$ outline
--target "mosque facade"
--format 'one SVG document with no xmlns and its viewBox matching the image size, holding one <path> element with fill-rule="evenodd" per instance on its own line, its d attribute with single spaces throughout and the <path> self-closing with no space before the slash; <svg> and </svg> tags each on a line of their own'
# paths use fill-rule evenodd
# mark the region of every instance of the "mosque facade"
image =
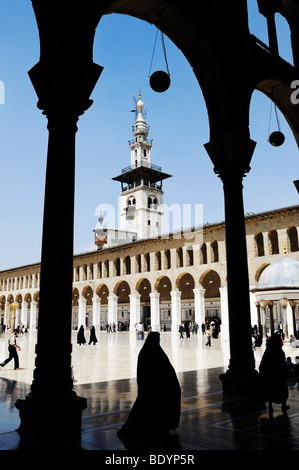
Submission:
<svg viewBox="0 0 299 470">
<path fill-rule="evenodd" d="M 171 176 L 151 162 L 152 141 L 148 139 L 149 128 L 142 113 L 144 106 L 140 95 L 136 107 L 136 120 L 133 129 L 133 138 L 129 143 L 132 163 L 113 179 L 121 183 L 119 228 L 104 226 L 101 216 L 94 231 L 96 250 L 73 256 L 73 329 L 81 325 L 105 329 L 108 324 L 125 327 L 135 330 L 135 324 L 139 322 L 155 331 L 164 330 L 178 331 L 179 323 L 187 321 L 195 322 L 199 325 L 212 318 L 221 325 L 221 339 L 229 339 L 227 296 L 225 222 L 206 224 L 179 231 L 165 232 L 165 206 L 163 202 L 163 181 Z M 261 325 L 267 333 L 272 325 L 282 321 L 288 335 L 293 334 L 299 328 L 299 294 L 291 296 L 292 317 L 287 312 L 288 298 L 283 294 L 271 301 L 269 295 L 264 299 L 258 286 L 260 277 L 267 267 L 285 256 L 299 263 L 298 229 L 299 225 L 299 205 L 251 215 L 245 217 L 252 325 Z M 1 324 L 12 326 L 21 323 L 30 328 L 38 328 L 40 263 L 0 271 L 0 312 Z M 59 323 L 60 310 L 55 301 L 55 292 L 59 287 L 59 260 L 57 260 L 57 276 L 49 287 L 49 302 L 53 302 L 53 318 L 49 319 L 49 323 Z"/>
</svg>

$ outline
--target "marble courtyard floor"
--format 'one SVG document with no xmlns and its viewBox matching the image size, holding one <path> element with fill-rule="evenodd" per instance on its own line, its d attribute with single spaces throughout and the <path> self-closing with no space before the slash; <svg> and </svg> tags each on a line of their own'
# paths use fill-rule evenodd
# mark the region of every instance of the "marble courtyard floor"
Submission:
<svg viewBox="0 0 299 470">
<path fill-rule="evenodd" d="M 67 438 L 62 442 L 45 443 L 38 441 L 20 439 L 17 429 L 20 423 L 18 411 L 13 404 L 19 398 L 24 398 L 29 391 L 32 380 L 35 356 L 36 332 L 32 331 L 18 338 L 22 350 L 19 354 L 21 370 L 13 371 L 13 361 L 0 371 L 0 450 L 32 450 L 37 448 L 77 450 L 122 451 L 141 451 L 163 447 L 173 452 L 194 452 L 204 450 L 264 450 L 275 451 L 279 446 L 286 450 L 299 450 L 299 386 L 295 380 L 289 382 L 289 409 L 287 415 L 282 415 L 279 405 L 274 406 L 274 416 L 270 419 L 265 404 L 252 397 L 232 397 L 224 399 L 219 375 L 227 370 L 229 359 L 229 343 L 213 339 L 211 348 L 205 346 L 206 337 L 202 334 L 192 335 L 190 339 L 179 339 L 179 335 L 168 332 L 161 332 L 161 346 L 168 356 L 177 373 L 182 393 L 182 408 L 180 425 L 176 433 L 172 433 L 167 443 L 147 443 L 123 442 L 115 435 L 126 419 L 137 395 L 136 370 L 138 354 L 144 341 L 137 341 L 135 335 L 128 332 L 113 333 L 97 332 L 98 344 L 81 346 L 76 344 L 76 331 L 73 332 L 73 368 L 75 384 L 74 389 L 78 396 L 87 397 L 88 407 L 83 413 L 81 442 Z M 0 336 L 0 361 L 7 357 L 7 341 L 8 333 Z M 283 347 L 286 355 L 295 360 L 299 350 L 291 349 L 289 344 L 285 343 Z M 264 350 L 264 345 L 255 351 L 256 366 L 258 367 Z M 49 380 L 55 380 L 55 366 L 49 373 Z M 161 401 L 167 399 L 161 390 Z M 86 339 L 89 340 L 89 331 L 86 331 Z"/>
</svg>

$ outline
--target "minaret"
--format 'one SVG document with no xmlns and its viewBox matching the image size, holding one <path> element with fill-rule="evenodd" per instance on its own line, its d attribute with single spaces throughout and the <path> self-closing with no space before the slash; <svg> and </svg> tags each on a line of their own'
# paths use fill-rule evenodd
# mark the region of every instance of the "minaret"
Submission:
<svg viewBox="0 0 299 470">
<path fill-rule="evenodd" d="M 134 139 L 129 141 L 129 145 L 131 150 L 131 165 L 123 169 L 121 175 L 111 179 L 121 182 L 121 192 L 119 200 L 120 206 L 119 210 L 120 218 L 120 229 L 132 232 L 136 232 L 138 239 L 156 238 L 163 233 L 163 218 L 164 214 L 163 205 L 163 198 L 162 181 L 171 175 L 162 172 L 162 168 L 151 163 L 151 156 L 152 140 L 148 140 L 149 125 L 145 122 L 143 115 L 144 104 L 139 93 L 139 99 L 136 104 L 137 118 L 133 127 L 133 135 Z"/>
</svg>

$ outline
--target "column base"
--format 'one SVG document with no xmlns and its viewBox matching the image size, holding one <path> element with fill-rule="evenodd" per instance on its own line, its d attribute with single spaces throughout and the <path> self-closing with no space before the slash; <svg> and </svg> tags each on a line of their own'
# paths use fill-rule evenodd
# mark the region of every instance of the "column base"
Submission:
<svg viewBox="0 0 299 470">
<path fill-rule="evenodd" d="M 258 386 L 259 374 L 255 369 L 251 372 L 236 372 L 229 370 L 224 373 L 220 374 L 219 378 L 222 382 L 222 387 L 224 395 L 232 396 L 241 395 L 241 396 L 248 395 L 258 396 Z"/>
<path fill-rule="evenodd" d="M 81 433 L 82 419 L 82 411 L 87 408 L 87 399 L 75 395 L 69 399 L 53 399 L 49 397 L 40 399 L 32 396 L 29 392 L 25 399 L 18 399 L 15 404 L 16 408 L 18 409 L 21 423 L 18 429 L 19 434 L 24 436 L 33 435 L 40 437 L 47 435 L 77 436 Z"/>
</svg>

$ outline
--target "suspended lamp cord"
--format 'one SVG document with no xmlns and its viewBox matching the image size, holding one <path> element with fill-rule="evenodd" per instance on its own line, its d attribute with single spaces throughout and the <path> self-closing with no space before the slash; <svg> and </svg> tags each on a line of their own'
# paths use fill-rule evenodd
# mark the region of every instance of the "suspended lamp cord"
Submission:
<svg viewBox="0 0 299 470">
<path fill-rule="evenodd" d="M 268 133 L 268 137 L 270 133 L 271 118 L 272 114 L 272 112 L 273 103 L 271 100 L 270 115 L 269 120 Z M 274 102 L 274 107 L 276 118 L 278 129 L 280 131 L 281 131 L 279 121 L 277 112 L 277 108 Z"/>
<path fill-rule="evenodd" d="M 167 59 L 166 50 L 163 33 L 160 30 L 161 35 L 162 47 L 165 61 L 168 75 L 170 75 Z M 154 45 L 153 52 L 150 65 L 149 74 L 149 78 L 151 74 L 151 72 L 153 61 L 157 40 L 158 35 L 159 31 L 157 27 Z"/>
</svg>

